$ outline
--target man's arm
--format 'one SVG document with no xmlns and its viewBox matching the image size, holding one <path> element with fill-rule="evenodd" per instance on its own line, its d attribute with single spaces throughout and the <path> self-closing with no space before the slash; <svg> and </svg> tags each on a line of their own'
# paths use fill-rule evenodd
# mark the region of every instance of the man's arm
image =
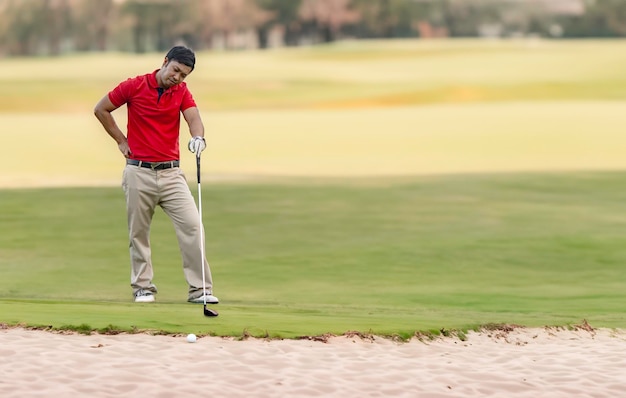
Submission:
<svg viewBox="0 0 626 398">
<path fill-rule="evenodd" d="M 188 147 L 191 152 L 196 154 L 199 158 L 201 153 L 206 147 L 206 142 L 204 138 L 204 127 L 200 115 L 199 111 L 197 107 L 191 107 L 183 111 L 183 115 L 186 121 L 189 126 L 190 133 L 192 138 L 189 142 Z"/>
<path fill-rule="evenodd" d="M 199 111 L 197 107 L 191 107 L 183 110 L 183 115 L 186 121 L 189 126 L 190 133 L 192 137 L 204 137 L 204 128 L 203 123 L 201 119 Z"/>
<path fill-rule="evenodd" d="M 117 125 L 111 113 L 118 108 L 112 103 L 106 94 L 96 105 L 94 109 L 94 114 L 103 126 L 107 133 L 117 142 L 120 152 L 127 158 L 131 157 L 132 154 L 128 145 L 127 138 Z"/>
</svg>

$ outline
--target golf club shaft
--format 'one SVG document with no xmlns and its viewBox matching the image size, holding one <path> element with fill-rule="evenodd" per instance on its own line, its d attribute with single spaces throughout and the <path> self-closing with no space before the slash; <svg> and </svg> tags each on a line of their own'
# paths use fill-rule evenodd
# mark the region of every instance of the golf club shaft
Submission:
<svg viewBox="0 0 626 398">
<path fill-rule="evenodd" d="M 200 230 L 200 239 L 201 259 L 200 259 L 202 271 L 202 276 L 203 296 L 204 304 L 206 307 L 206 293 L 205 270 L 204 234 L 203 222 L 202 211 L 202 197 L 200 171 L 200 155 L 198 152 L 196 156 L 197 170 L 198 194 L 198 207 Z"/>
</svg>

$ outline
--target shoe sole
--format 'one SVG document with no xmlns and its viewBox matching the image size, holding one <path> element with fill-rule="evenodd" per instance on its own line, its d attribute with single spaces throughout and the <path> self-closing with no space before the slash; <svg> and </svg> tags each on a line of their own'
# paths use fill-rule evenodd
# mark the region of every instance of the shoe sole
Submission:
<svg viewBox="0 0 626 398">
<path fill-rule="evenodd" d="M 140 299 L 140 300 L 135 299 L 134 303 L 150 303 L 155 302 L 155 299 L 153 298 L 151 299 L 144 300 Z"/>
</svg>

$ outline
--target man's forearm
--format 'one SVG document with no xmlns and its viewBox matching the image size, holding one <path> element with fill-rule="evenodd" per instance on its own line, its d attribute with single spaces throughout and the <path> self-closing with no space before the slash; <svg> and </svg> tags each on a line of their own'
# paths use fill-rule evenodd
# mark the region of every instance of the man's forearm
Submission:
<svg viewBox="0 0 626 398">
<path fill-rule="evenodd" d="M 190 133 L 192 137 L 204 137 L 204 129 L 203 124 L 202 122 L 198 120 L 199 121 L 193 121 L 195 122 L 189 124 Z"/>
<path fill-rule="evenodd" d="M 127 139 L 123 132 L 119 128 L 110 112 L 97 110 L 95 113 L 96 118 L 100 121 L 106 132 L 116 141 L 118 145 L 123 143 L 127 141 Z"/>
<path fill-rule="evenodd" d="M 197 107 L 189 108 L 182 113 L 189 127 L 189 130 L 192 137 L 204 137 L 204 128 L 203 123 L 198 110 Z"/>
</svg>

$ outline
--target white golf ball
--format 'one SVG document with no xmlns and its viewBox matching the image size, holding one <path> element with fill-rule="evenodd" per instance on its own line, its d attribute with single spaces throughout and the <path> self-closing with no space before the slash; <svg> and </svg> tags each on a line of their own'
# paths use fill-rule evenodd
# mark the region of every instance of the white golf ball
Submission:
<svg viewBox="0 0 626 398">
<path fill-rule="evenodd" d="M 193 334 L 188 334 L 187 337 L 187 341 L 190 343 L 195 343 L 197 339 L 196 335 L 192 333 Z"/>
</svg>

